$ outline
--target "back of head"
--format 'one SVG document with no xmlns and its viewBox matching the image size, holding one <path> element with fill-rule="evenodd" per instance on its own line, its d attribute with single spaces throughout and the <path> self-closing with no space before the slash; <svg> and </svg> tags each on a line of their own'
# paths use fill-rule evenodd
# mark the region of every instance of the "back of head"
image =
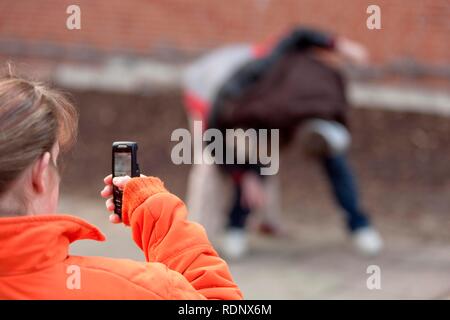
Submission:
<svg viewBox="0 0 450 320">
<path fill-rule="evenodd" d="M 0 206 L 2 198 L 17 178 L 43 154 L 50 151 L 57 142 L 61 148 L 67 148 L 72 144 L 76 136 L 78 115 L 74 107 L 63 94 L 40 83 L 14 76 L 10 70 L 7 75 L 0 78 Z"/>
</svg>

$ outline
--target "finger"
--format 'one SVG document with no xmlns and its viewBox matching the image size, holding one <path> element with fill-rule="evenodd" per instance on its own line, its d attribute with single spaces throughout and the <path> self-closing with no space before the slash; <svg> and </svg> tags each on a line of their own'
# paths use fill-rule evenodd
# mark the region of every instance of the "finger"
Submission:
<svg viewBox="0 0 450 320">
<path fill-rule="evenodd" d="M 108 211 L 113 212 L 115 208 L 114 201 L 113 203 L 113 198 L 108 198 L 110 199 L 106 200 L 105 204 Z"/>
<path fill-rule="evenodd" d="M 111 185 L 107 185 L 101 190 L 100 195 L 104 198 L 108 198 L 112 195 L 113 189 Z"/>
<path fill-rule="evenodd" d="M 129 176 L 123 176 L 121 177 L 114 177 L 112 181 L 115 186 L 122 190 L 125 186 L 127 182 L 131 179 Z"/>
<path fill-rule="evenodd" d="M 121 219 L 119 215 L 115 214 L 111 214 L 109 217 L 109 221 L 114 224 L 116 224 L 121 223 Z"/>
<path fill-rule="evenodd" d="M 104 178 L 104 183 L 107 185 L 113 184 L 112 183 L 112 174 L 109 175 Z"/>
<path fill-rule="evenodd" d="M 266 193 L 263 188 L 262 191 L 261 189 L 258 195 L 257 193 L 257 199 L 258 205 L 260 208 L 265 207 L 267 203 L 267 198 Z"/>
<path fill-rule="evenodd" d="M 265 207 L 266 205 L 266 200 L 263 196 L 263 198 L 260 198 L 258 202 L 258 207 L 261 208 Z"/>
</svg>

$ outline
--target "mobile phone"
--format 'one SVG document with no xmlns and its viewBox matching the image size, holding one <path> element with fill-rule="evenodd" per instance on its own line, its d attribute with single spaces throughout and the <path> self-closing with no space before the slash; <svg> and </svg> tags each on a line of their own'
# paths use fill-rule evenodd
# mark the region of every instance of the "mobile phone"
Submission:
<svg viewBox="0 0 450 320">
<path fill-rule="evenodd" d="M 112 143 L 112 174 L 113 178 L 122 176 L 139 177 L 140 175 L 140 171 L 139 166 L 137 160 L 137 154 L 138 146 L 136 142 L 124 141 L 117 141 Z M 115 207 L 114 212 L 121 217 L 122 215 L 122 193 L 123 193 L 120 189 L 113 185 L 113 200 Z"/>
</svg>

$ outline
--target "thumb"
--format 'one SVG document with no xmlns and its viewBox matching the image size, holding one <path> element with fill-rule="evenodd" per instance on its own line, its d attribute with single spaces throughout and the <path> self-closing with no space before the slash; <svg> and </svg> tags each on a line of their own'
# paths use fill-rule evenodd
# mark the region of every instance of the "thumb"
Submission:
<svg viewBox="0 0 450 320">
<path fill-rule="evenodd" d="M 120 189 L 123 189 L 127 183 L 131 178 L 128 176 L 122 176 L 120 177 L 114 177 L 112 181 L 113 184 Z"/>
</svg>

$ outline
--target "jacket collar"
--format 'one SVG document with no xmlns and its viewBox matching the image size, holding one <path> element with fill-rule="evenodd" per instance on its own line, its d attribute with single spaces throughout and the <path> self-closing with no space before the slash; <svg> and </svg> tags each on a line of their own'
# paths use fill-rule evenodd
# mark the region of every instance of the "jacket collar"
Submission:
<svg viewBox="0 0 450 320">
<path fill-rule="evenodd" d="M 68 255 L 68 250 L 69 244 L 75 241 L 85 239 L 90 239 L 104 242 L 105 238 L 100 230 L 81 219 L 73 216 L 56 214 L 54 215 L 24 216 L 0 218 L 0 275 L 6 275 L 19 274 L 37 271 L 55 264 L 64 260 Z"/>
</svg>

